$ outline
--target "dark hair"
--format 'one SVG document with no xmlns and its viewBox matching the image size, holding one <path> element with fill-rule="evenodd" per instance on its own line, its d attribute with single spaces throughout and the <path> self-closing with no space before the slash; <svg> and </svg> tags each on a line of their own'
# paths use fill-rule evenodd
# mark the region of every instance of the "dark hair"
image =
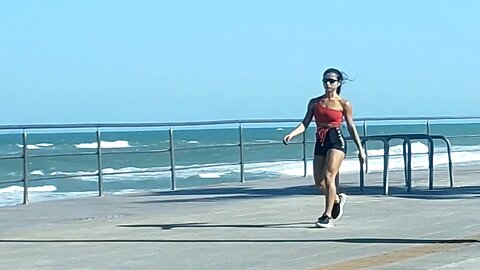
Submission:
<svg viewBox="0 0 480 270">
<path fill-rule="evenodd" d="M 348 80 L 348 78 L 347 74 L 337 69 L 333 68 L 328 68 L 330 69 L 325 70 L 323 74 L 323 77 L 330 73 L 333 73 L 337 75 L 337 79 L 340 81 L 341 85 L 339 86 L 338 87 L 336 91 L 339 95 L 341 91 L 341 86 L 343 85 L 343 81 L 346 80 Z"/>
</svg>

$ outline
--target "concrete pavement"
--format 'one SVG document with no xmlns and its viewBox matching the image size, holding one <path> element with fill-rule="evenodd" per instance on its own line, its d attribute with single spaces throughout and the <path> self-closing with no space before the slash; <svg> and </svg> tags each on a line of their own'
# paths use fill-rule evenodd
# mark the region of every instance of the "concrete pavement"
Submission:
<svg viewBox="0 0 480 270">
<path fill-rule="evenodd" d="M 478 171 L 473 168 L 455 170 L 456 188 L 447 188 L 447 172 L 436 172 L 436 190 L 426 190 L 426 172 L 414 172 L 414 192 L 406 193 L 401 172 L 391 172 L 391 196 L 382 196 L 381 175 L 377 173 L 367 175 L 367 189 L 362 193 L 358 188 L 358 175 L 342 175 L 343 191 L 349 195 L 343 218 L 337 221 L 333 229 L 317 229 L 313 224 L 323 209 L 323 200 L 309 178 L 299 177 L 272 179 L 165 192 L 71 199 L 0 208 L 0 269 L 307 269 L 480 269 L 480 184 L 476 178 Z"/>
</svg>

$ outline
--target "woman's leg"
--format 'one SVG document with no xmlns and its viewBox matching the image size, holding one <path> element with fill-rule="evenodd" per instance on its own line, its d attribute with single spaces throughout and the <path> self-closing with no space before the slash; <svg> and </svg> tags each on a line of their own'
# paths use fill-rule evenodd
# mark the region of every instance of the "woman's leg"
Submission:
<svg viewBox="0 0 480 270">
<path fill-rule="evenodd" d="M 327 193 L 326 187 L 324 179 L 325 171 L 325 162 L 326 158 L 324 156 L 314 155 L 313 164 L 313 173 L 315 184 L 322 194 L 326 195 Z M 338 172 L 335 178 L 335 185 L 338 189 L 339 183 L 339 174 Z M 337 194 L 335 197 L 335 202 L 339 202 L 339 198 Z"/>
<path fill-rule="evenodd" d="M 337 190 L 337 194 L 339 193 L 340 193 L 339 188 L 339 179 L 340 175 L 338 171 L 337 174 L 335 178 L 335 185 Z M 338 200 L 338 195 L 337 195 L 336 200 L 337 202 Z"/>
<path fill-rule="evenodd" d="M 331 214 L 333 207 L 335 201 L 339 199 L 337 197 L 336 186 L 336 180 L 340 166 L 345 156 L 345 152 L 335 149 L 330 149 L 327 153 L 325 160 L 324 167 L 324 174 L 323 176 L 326 193 L 325 200 L 325 214 L 331 217 Z"/>
<path fill-rule="evenodd" d="M 323 178 L 324 174 L 325 160 L 326 160 L 325 156 L 315 155 L 314 154 L 313 165 L 313 173 L 315 184 L 320 191 L 325 194 L 326 190 L 325 182 Z"/>
</svg>

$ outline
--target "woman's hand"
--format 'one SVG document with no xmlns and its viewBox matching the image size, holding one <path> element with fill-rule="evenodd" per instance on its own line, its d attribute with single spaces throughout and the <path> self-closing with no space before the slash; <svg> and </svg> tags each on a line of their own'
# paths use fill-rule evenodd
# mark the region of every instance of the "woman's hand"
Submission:
<svg viewBox="0 0 480 270">
<path fill-rule="evenodd" d="M 293 137 L 290 135 L 292 134 L 290 134 L 286 135 L 283 139 L 283 142 L 286 146 L 289 142 Z"/>
<path fill-rule="evenodd" d="M 359 151 L 358 156 L 360 163 L 362 163 L 362 165 L 365 161 L 367 157 L 366 158 L 366 154 L 363 148 L 362 147 Z"/>
</svg>

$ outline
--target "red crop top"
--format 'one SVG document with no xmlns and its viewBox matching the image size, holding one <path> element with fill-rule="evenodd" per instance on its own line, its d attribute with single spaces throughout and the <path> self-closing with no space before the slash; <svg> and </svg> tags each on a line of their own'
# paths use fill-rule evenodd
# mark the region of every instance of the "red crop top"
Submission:
<svg viewBox="0 0 480 270">
<path fill-rule="evenodd" d="M 321 141 L 322 145 L 323 145 L 327 133 L 330 128 L 335 127 L 340 127 L 343 119 L 343 112 L 339 110 L 328 108 L 323 105 L 318 101 L 314 106 L 314 114 L 315 120 L 317 127 L 317 139 Z"/>
</svg>

